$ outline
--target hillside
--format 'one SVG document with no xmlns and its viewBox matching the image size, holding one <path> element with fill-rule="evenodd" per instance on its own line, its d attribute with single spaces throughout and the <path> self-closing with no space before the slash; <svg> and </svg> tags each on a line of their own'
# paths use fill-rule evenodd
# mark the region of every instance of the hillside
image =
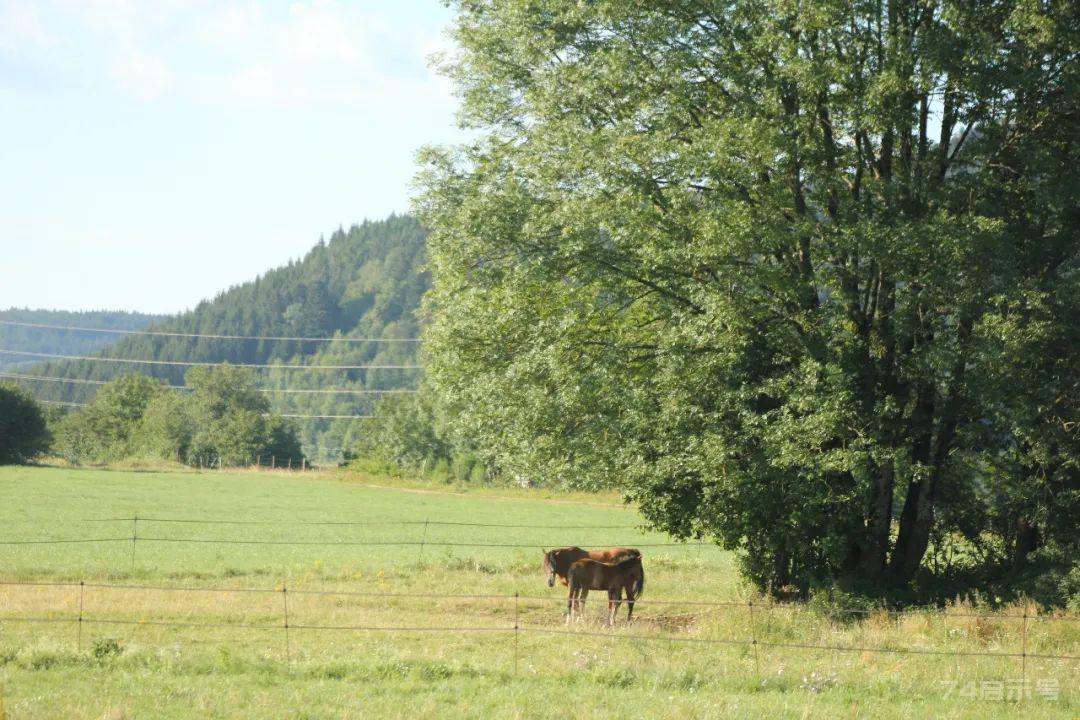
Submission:
<svg viewBox="0 0 1080 720">
<path fill-rule="evenodd" d="M 33 352 L 72 355 L 83 355 L 95 352 L 116 341 L 121 334 L 81 330 L 55 331 L 44 332 L 33 325 L 64 326 L 105 330 L 139 330 L 164 319 L 164 316 L 120 311 L 88 311 L 78 312 L 51 310 L 11 308 L 6 310 L 0 310 L 0 349 L 14 349 Z M 33 363 L 29 358 L 0 353 L 0 369 Z"/>
<path fill-rule="evenodd" d="M 285 337 L 291 340 L 135 335 L 119 340 L 98 353 L 102 357 L 144 360 L 299 365 L 415 365 L 419 343 L 393 340 L 418 337 L 419 325 L 415 312 L 429 281 L 422 268 L 426 258 L 425 230 L 410 216 L 393 216 L 335 232 L 327 241 L 320 240 L 302 259 L 269 271 L 251 281 L 229 289 L 187 312 L 160 320 L 147 329 L 161 333 Z M 299 415 L 367 415 L 379 395 L 369 391 L 414 388 L 420 371 L 410 369 L 289 370 L 256 369 L 276 411 Z M 173 385 L 182 385 L 185 367 L 82 361 L 47 361 L 33 366 L 33 374 L 79 380 L 102 381 L 136 371 L 164 379 Z M 363 419 L 297 419 L 307 455 L 319 461 L 333 461 L 352 445 Z M 95 384 L 25 380 L 44 401 L 84 402 L 98 389 Z M 42 337 L 53 331 L 40 330 Z"/>
</svg>

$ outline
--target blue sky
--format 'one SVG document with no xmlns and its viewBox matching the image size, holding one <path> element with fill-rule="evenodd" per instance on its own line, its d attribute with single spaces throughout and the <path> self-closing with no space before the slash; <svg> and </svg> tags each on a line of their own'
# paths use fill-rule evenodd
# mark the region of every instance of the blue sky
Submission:
<svg viewBox="0 0 1080 720">
<path fill-rule="evenodd" d="M 4 138 L 0 177 L 0 306 L 176 312 L 301 254 L 338 227 L 407 210 L 415 152 L 422 144 L 455 142 L 463 137 L 453 120 L 456 103 L 446 80 L 429 69 L 427 57 L 450 46 L 443 33 L 452 15 L 438 0 L 295 0 L 287 2 L 240 0 L 0 0 L 0 134 Z"/>
</svg>

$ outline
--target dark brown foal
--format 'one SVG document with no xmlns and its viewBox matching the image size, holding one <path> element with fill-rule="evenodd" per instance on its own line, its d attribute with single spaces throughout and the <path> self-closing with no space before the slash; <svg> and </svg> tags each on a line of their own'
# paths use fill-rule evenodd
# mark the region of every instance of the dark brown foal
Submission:
<svg viewBox="0 0 1080 720">
<path fill-rule="evenodd" d="M 580 621 L 589 590 L 606 590 L 608 594 L 608 624 L 613 625 L 618 610 L 621 605 L 623 591 L 626 593 L 628 609 L 627 623 L 631 622 L 635 600 L 639 598 L 643 592 L 645 580 L 641 555 L 632 555 L 611 563 L 601 562 L 586 558 L 580 559 L 571 565 L 567 574 L 569 590 L 566 621 L 568 624 L 576 611 Z"/>
<path fill-rule="evenodd" d="M 567 574 L 571 565 L 576 561 L 587 558 L 596 561 L 609 563 L 618 561 L 628 557 L 642 555 L 638 549 L 621 547 L 590 551 L 585 550 L 579 547 L 574 546 L 554 549 L 545 552 L 542 568 L 547 575 L 549 587 L 553 587 L 557 577 L 564 586 L 568 585 Z"/>
</svg>

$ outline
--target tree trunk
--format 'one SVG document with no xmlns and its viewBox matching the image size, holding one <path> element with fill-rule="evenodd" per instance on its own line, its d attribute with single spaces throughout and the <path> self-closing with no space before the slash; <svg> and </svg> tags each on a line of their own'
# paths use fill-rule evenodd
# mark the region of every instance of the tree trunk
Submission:
<svg viewBox="0 0 1080 720">
<path fill-rule="evenodd" d="M 866 526 L 866 541 L 859 558 L 859 567 L 861 574 L 874 583 L 879 581 L 885 569 L 891 523 L 895 480 L 894 460 L 890 459 L 875 466 Z"/>
<path fill-rule="evenodd" d="M 1028 555 L 1039 547 L 1040 541 L 1040 534 L 1037 526 L 1033 524 L 1025 517 L 1021 516 L 1016 520 L 1016 537 L 1013 556 L 1013 563 L 1015 567 L 1021 567 L 1026 561 Z"/>
<path fill-rule="evenodd" d="M 790 556 L 787 551 L 781 549 L 776 552 L 774 564 L 774 568 L 771 591 L 773 595 L 778 597 L 784 592 L 786 587 L 791 585 L 791 579 Z"/>
<path fill-rule="evenodd" d="M 935 392 L 932 385 L 924 384 L 919 389 L 915 409 L 910 421 L 916 429 L 911 446 L 911 457 L 916 466 L 913 474 L 909 481 L 905 501 L 899 519 L 899 532 L 890 563 L 890 572 L 896 584 L 903 585 L 910 581 L 926 548 L 919 552 L 921 542 L 917 539 L 925 532 L 928 543 L 930 523 L 927 517 L 931 479 L 925 471 L 930 467 L 935 407 Z M 911 567 L 911 555 L 916 555 L 915 566 Z"/>
<path fill-rule="evenodd" d="M 954 370 L 953 387 L 940 413 L 937 432 L 929 462 L 929 472 L 925 477 L 913 482 L 902 513 L 899 534 L 891 568 L 895 580 L 904 586 L 911 581 L 919 567 L 927 549 L 934 521 L 934 504 L 938 485 L 945 468 L 946 459 L 953 446 L 959 417 L 965 367 L 962 361 Z M 961 321 L 961 331 L 968 327 Z M 927 428 L 933 426 L 931 415 Z"/>
<path fill-rule="evenodd" d="M 933 526 L 934 512 L 932 498 L 936 478 L 928 478 L 920 481 L 913 481 L 900 518 L 900 529 L 889 570 L 895 583 L 900 586 L 907 585 L 913 578 L 928 547 L 930 533 Z"/>
</svg>

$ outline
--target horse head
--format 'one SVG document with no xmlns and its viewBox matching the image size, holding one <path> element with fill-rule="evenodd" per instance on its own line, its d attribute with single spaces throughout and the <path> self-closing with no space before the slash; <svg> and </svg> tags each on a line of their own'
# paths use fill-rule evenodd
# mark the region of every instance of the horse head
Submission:
<svg viewBox="0 0 1080 720">
<path fill-rule="evenodd" d="M 557 562 L 556 556 L 558 551 L 554 550 L 548 551 L 544 549 L 544 558 L 542 564 L 543 571 L 547 574 L 549 587 L 553 587 L 555 582 Z"/>
</svg>

